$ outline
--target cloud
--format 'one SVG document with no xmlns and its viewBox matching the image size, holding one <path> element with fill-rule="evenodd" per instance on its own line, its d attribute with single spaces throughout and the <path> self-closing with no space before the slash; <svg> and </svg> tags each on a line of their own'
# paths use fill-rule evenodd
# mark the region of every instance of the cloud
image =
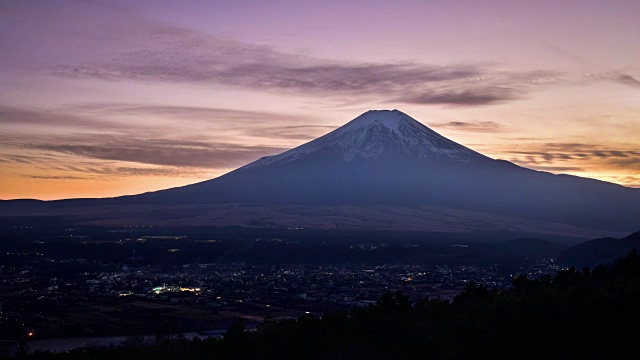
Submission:
<svg viewBox="0 0 640 360">
<path fill-rule="evenodd" d="M 324 92 L 328 91 L 347 92 L 363 91 L 376 93 L 385 88 L 392 91 L 411 86 L 417 86 L 427 83 L 435 83 L 472 78 L 485 70 L 480 66 L 466 65 L 434 66 L 408 63 L 354 64 L 313 59 L 297 59 L 298 64 L 271 58 L 271 63 L 253 63 L 229 67 L 221 72 L 223 81 L 236 85 L 245 85 L 249 87 L 261 87 L 289 89 L 300 91 L 315 91 Z M 305 62 L 318 63 L 320 64 L 305 64 Z"/>
<path fill-rule="evenodd" d="M 118 166 L 116 167 L 103 167 L 98 171 L 103 173 L 120 176 L 158 176 L 187 177 L 185 176 L 194 177 L 202 177 L 206 172 L 199 171 L 195 169 L 186 169 L 183 167 L 169 167 L 165 166 L 159 167 L 151 167 L 153 168 L 146 167 Z M 91 169 L 95 171 L 98 169 Z"/>
<path fill-rule="evenodd" d="M 256 160 L 263 156 L 272 155 L 288 150 L 282 147 L 265 145 L 249 145 L 224 141 L 224 135 L 210 138 L 211 134 L 205 134 L 199 138 L 188 133 L 171 132 L 168 128 L 148 132 L 132 126 L 132 128 L 114 133 L 105 130 L 96 132 L 78 130 L 59 133 L 44 131 L 0 133 L 0 140 L 3 144 L 0 154 L 0 162 L 26 165 L 46 164 L 50 167 L 72 163 L 81 159 L 98 159 L 163 166 L 192 167 L 207 169 L 225 169 L 234 168 Z M 270 137 L 268 131 L 265 137 Z"/>
<path fill-rule="evenodd" d="M 563 153 L 569 158 L 578 157 L 591 157 L 610 158 L 621 157 L 640 156 L 640 151 L 634 150 L 627 150 L 611 149 L 601 145 L 581 143 L 545 143 L 543 146 L 544 151 Z"/>
<path fill-rule="evenodd" d="M 276 154 L 287 150 L 286 148 L 218 143 L 213 144 L 197 141 L 160 139 L 120 139 L 116 137 L 108 137 L 102 136 L 94 142 L 88 135 L 84 140 L 85 143 L 55 143 L 51 142 L 35 143 L 26 146 L 30 148 L 49 151 L 86 158 L 132 162 L 145 164 L 208 168 L 230 168 L 253 161 L 263 156 Z"/>
<path fill-rule="evenodd" d="M 339 126 L 318 125 L 312 124 L 317 120 L 306 115 L 249 111 L 208 107 L 121 103 L 89 104 L 68 105 L 56 110 L 47 110 L 4 106 L 0 104 L 0 141 L 6 145 L 27 143 L 45 133 L 51 134 L 49 144 L 54 139 L 68 145 L 95 143 L 118 136 L 121 141 L 142 142 L 154 139 L 167 139 L 168 146 L 177 141 L 176 147 L 209 147 L 216 143 L 223 149 L 231 146 L 230 137 L 237 141 L 237 134 L 266 139 L 283 139 L 306 140 L 325 134 Z"/>
<path fill-rule="evenodd" d="M 0 106 L 0 143 L 4 144 L 0 152 L 0 161 L 4 164 L 28 165 L 56 172 L 54 175 L 61 179 L 74 173 L 111 174 L 118 171 L 125 176 L 132 174 L 153 176 L 163 174 L 170 176 L 199 176 L 206 171 L 220 171 L 239 167 L 262 157 L 286 151 L 288 147 L 247 143 L 247 136 L 265 141 L 274 140 L 305 140 L 332 130 L 333 126 L 311 125 L 286 125 L 298 121 L 313 121 L 309 118 L 287 114 L 267 113 L 200 107 L 139 104 L 84 104 L 70 106 L 54 111 Z M 163 119 L 165 123 L 137 121 L 141 117 Z M 79 161 L 95 161 L 91 166 L 75 166 Z M 149 165 L 152 167 L 122 166 L 127 163 Z M 278 126 L 263 126 L 263 124 L 283 124 Z M 191 122 L 191 126 L 185 126 L 185 122 Z"/>
<path fill-rule="evenodd" d="M 246 129 L 246 133 L 251 136 L 272 138 L 273 139 L 278 138 L 282 139 L 303 140 L 311 140 L 317 137 L 325 134 L 339 127 L 337 126 L 304 125 L 293 125 L 291 126 L 263 127 L 252 128 Z"/>
<path fill-rule="evenodd" d="M 48 111 L 0 105 L 0 126 L 14 125 L 25 126 L 44 126 L 57 128 L 64 127 L 69 127 L 89 129 L 96 131 L 100 131 L 127 128 L 140 127 L 140 125 L 136 125 L 106 120 L 102 119 L 100 120 L 64 113 L 53 111 Z"/>
<path fill-rule="evenodd" d="M 185 83 L 208 86 L 221 86 L 265 92 L 283 92 L 305 96 L 317 96 L 344 101 L 374 100 L 412 104 L 432 104 L 456 106 L 477 106 L 498 104 L 526 97 L 533 87 L 559 82 L 564 74 L 545 70 L 522 72 L 501 71 L 493 64 L 464 63 L 452 64 L 430 64 L 415 62 L 366 62 L 331 60 L 282 51 L 276 48 L 227 39 L 211 34 L 151 21 L 132 12 L 120 9 L 116 17 L 110 9 L 102 9 L 93 16 L 102 20 L 81 29 L 86 33 L 80 36 L 72 29 L 87 22 L 86 17 L 77 20 L 72 13 L 62 13 L 59 17 L 76 19 L 59 24 L 48 32 L 63 33 L 66 38 L 75 37 L 84 46 L 65 49 L 76 56 L 56 57 L 47 64 L 38 64 L 35 68 L 57 77 L 72 79 L 101 79 L 107 81 L 129 81 Z M 88 13 L 95 10 L 83 9 Z"/>
<path fill-rule="evenodd" d="M 141 117 L 179 121 L 183 126 L 186 122 L 206 124 L 214 127 L 232 129 L 247 125 L 301 122 L 313 122 L 314 119 L 304 116 L 280 113 L 256 112 L 230 109 L 189 106 L 178 106 L 143 104 L 106 103 L 100 104 L 69 105 L 57 110 L 48 110 L 0 105 L 0 129 L 4 126 L 16 126 L 24 128 L 29 127 L 29 132 L 47 127 L 54 128 L 63 128 L 68 132 L 74 130 L 127 133 L 139 135 L 142 130 L 147 133 L 158 132 L 159 128 L 154 124 L 145 124 L 140 121 L 130 121 L 124 117 Z"/>
<path fill-rule="evenodd" d="M 279 113 L 260 112 L 218 108 L 191 106 L 121 103 L 95 103 L 91 104 L 70 105 L 63 108 L 62 111 L 74 113 L 87 114 L 94 116 L 151 116 L 175 119 L 179 119 L 183 121 L 203 121 L 215 123 L 230 123 L 253 124 L 267 122 L 271 123 L 282 121 L 312 121 L 308 117 L 304 116 Z"/>
<path fill-rule="evenodd" d="M 528 168 L 536 170 L 543 171 L 558 173 L 573 172 L 584 172 L 586 169 L 582 167 L 574 166 L 558 166 L 546 165 L 528 164 L 522 162 L 516 159 L 513 159 L 510 161 L 519 163 L 521 166 L 526 164 Z"/>
<path fill-rule="evenodd" d="M 189 167 L 159 166 L 122 166 L 122 163 L 110 161 L 94 161 L 87 164 L 75 167 L 72 171 L 89 175 L 98 175 L 102 180 L 105 176 L 109 177 L 136 176 L 183 177 L 191 177 L 210 178 L 209 174 L 205 169 Z"/>
<path fill-rule="evenodd" d="M 542 137 L 500 137 L 499 139 L 505 140 L 522 141 L 537 141 L 548 140 L 548 138 Z"/>
<path fill-rule="evenodd" d="M 48 164 L 42 164 L 36 168 L 47 174 L 37 174 L 23 173 L 20 177 L 33 179 L 50 180 L 92 180 L 109 181 L 117 178 L 133 176 L 134 177 L 142 176 L 149 177 L 177 177 L 200 178 L 211 178 L 211 172 L 206 169 L 191 167 L 159 166 L 142 164 L 139 166 L 122 166 L 127 163 L 116 161 L 105 161 L 97 159 L 86 159 L 76 165 L 70 165 L 48 166 Z"/>
<path fill-rule="evenodd" d="M 402 96 L 395 100 L 413 104 L 435 104 L 461 106 L 487 105 L 500 103 L 521 98 L 524 92 L 523 89 L 518 89 L 506 87 L 485 86 L 483 87 L 464 89 L 455 89 L 457 88 L 435 90 L 431 89 L 427 89 L 417 94 Z"/>
<path fill-rule="evenodd" d="M 625 85 L 636 88 L 640 88 L 640 80 L 636 79 L 633 75 L 627 73 L 623 73 L 619 71 L 601 71 L 599 72 L 592 72 L 585 75 L 583 81 L 591 82 L 598 81 L 608 81 L 617 83 Z"/>
<path fill-rule="evenodd" d="M 527 144 L 498 150 L 507 156 L 511 161 L 524 166 L 540 170 L 563 172 L 581 172 L 598 170 L 602 171 L 621 172 L 631 175 L 640 173 L 640 150 L 631 149 L 617 149 L 595 144 L 575 143 L 528 143 Z"/>
<path fill-rule="evenodd" d="M 456 65 L 438 66 L 408 63 L 384 64 L 350 64 L 331 61 L 318 65 L 308 65 L 304 62 L 321 62 L 315 59 L 300 59 L 298 65 L 276 58 L 267 59 L 272 63 L 260 63 L 254 60 L 249 64 L 234 65 L 239 59 L 229 59 L 203 61 L 186 58 L 181 54 L 178 68 L 173 67 L 173 60 L 170 64 L 158 63 L 141 64 L 139 59 L 132 65 L 122 60 L 88 65 L 58 65 L 49 70 L 52 75 L 70 78 L 97 78 L 107 80 L 121 80 L 183 82 L 201 84 L 216 84 L 262 91 L 285 91 L 289 93 L 323 95 L 328 97 L 347 96 L 355 98 L 386 98 L 392 102 L 402 102 L 412 104 L 442 104 L 456 106 L 490 105 L 521 98 L 529 91 L 526 87 L 531 84 L 521 80 L 520 76 L 503 73 L 496 78 L 489 77 L 481 81 L 476 79 L 491 69 L 481 65 Z M 497 84 L 497 79 L 510 85 L 505 87 Z M 171 57 L 169 53 L 165 56 L 154 56 L 150 59 Z M 134 58 L 146 59 L 142 54 Z"/>
<path fill-rule="evenodd" d="M 497 151 L 503 154 L 512 162 L 531 169 L 556 173 L 568 173 L 590 177 L 612 182 L 631 187 L 640 187 L 640 152 L 632 147 L 627 149 L 611 148 L 603 145 L 578 143 L 527 143 L 506 148 Z"/>
<path fill-rule="evenodd" d="M 50 180 L 85 180 L 89 178 L 87 177 L 76 176 L 66 175 L 59 175 L 61 176 L 53 175 L 32 175 L 26 174 L 21 177 L 33 179 Z"/>
<path fill-rule="evenodd" d="M 631 187 L 640 188 L 640 175 L 638 176 L 617 176 L 613 175 L 615 176 L 610 176 L 611 181 L 622 184 L 626 186 Z"/>
<path fill-rule="evenodd" d="M 4 159 L 8 162 L 12 162 L 22 164 L 32 164 L 32 162 L 30 159 L 30 157 L 24 156 L 10 156 Z"/>
<path fill-rule="evenodd" d="M 365 62 L 332 60 L 283 51 L 276 48 L 233 40 L 207 33 L 150 20 L 130 8 L 102 3 L 73 2 L 74 4 L 41 6 L 36 9 L 26 6 L 13 5 L 19 13 L 11 23 L 12 37 L 7 40 L 11 58 L 32 60 L 24 65 L 24 70 L 34 70 L 69 79 L 100 79 L 109 81 L 165 82 L 194 84 L 208 87 L 219 86 L 259 92 L 283 92 L 307 97 L 312 96 L 348 103 L 363 101 L 431 105 L 466 106 L 482 106 L 506 103 L 525 98 L 539 87 L 557 84 L 575 84 L 606 79 L 638 87 L 638 80 L 629 74 L 600 73 L 595 76 L 575 75 L 542 69 L 533 71 L 503 71 L 496 64 L 478 63 L 430 64 L 413 61 L 397 62 Z"/>
<path fill-rule="evenodd" d="M 575 160 L 591 160 L 596 159 L 609 160 L 616 159 L 615 162 L 623 164 L 621 163 L 633 164 L 633 161 L 621 161 L 615 158 L 634 156 L 640 156 L 634 151 L 625 152 L 624 155 L 617 155 L 618 151 L 604 151 L 592 150 L 587 153 L 577 152 L 546 152 L 542 149 L 539 150 L 513 151 L 509 152 L 510 154 L 521 155 L 525 155 L 529 158 L 534 158 L 538 159 L 537 162 L 547 162 Z"/>
<path fill-rule="evenodd" d="M 613 159 L 612 163 L 617 166 L 625 168 L 634 169 L 640 169 L 640 156 L 636 153 L 632 156 L 634 157 L 629 157 L 625 156 L 624 158 L 619 158 Z"/>
<path fill-rule="evenodd" d="M 640 81 L 633 77 L 633 76 L 626 74 L 620 74 L 619 76 L 615 77 L 614 76 L 614 80 L 620 83 L 634 87 L 639 88 L 640 88 Z"/>
<path fill-rule="evenodd" d="M 453 121 L 445 123 L 440 123 L 432 124 L 432 126 L 436 128 L 456 130 L 460 131 L 479 132 L 485 132 L 489 133 L 500 132 L 504 131 L 504 127 L 502 125 L 492 121 L 474 122 Z"/>
</svg>

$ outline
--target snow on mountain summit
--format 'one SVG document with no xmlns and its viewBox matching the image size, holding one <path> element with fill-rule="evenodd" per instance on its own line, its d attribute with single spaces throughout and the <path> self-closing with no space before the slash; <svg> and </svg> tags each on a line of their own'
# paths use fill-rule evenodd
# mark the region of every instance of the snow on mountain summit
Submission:
<svg viewBox="0 0 640 360">
<path fill-rule="evenodd" d="M 467 162 L 486 157 L 481 154 L 454 142 L 439 134 L 402 112 L 395 110 L 369 110 L 346 124 L 323 136 L 278 155 L 265 157 L 244 167 L 249 168 L 297 160 L 314 153 L 324 152 L 333 154 L 338 153 L 345 162 L 350 162 L 357 158 L 368 159 L 375 159 L 383 154 L 392 156 L 397 155 L 427 159 L 452 160 L 462 162 Z"/>
<path fill-rule="evenodd" d="M 343 131 L 348 131 L 363 127 L 374 125 L 381 125 L 393 131 L 397 131 L 403 122 L 404 123 L 418 122 L 395 108 L 394 110 L 371 110 L 364 113 L 342 127 Z"/>
</svg>

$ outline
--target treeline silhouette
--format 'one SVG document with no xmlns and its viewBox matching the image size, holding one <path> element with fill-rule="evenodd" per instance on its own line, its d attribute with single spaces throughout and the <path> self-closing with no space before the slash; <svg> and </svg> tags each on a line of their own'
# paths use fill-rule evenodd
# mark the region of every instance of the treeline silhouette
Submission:
<svg viewBox="0 0 640 360">
<path fill-rule="evenodd" d="M 572 268 L 558 272 L 555 276 L 545 276 L 532 279 L 522 275 L 514 279 L 512 288 L 505 290 L 490 289 L 471 282 L 452 302 L 440 299 L 424 299 L 414 302 L 400 293 L 385 293 L 375 305 L 344 312 L 328 312 L 319 317 L 310 316 L 278 322 L 267 319 L 254 331 L 246 331 L 240 319 L 234 323 L 221 339 L 187 340 L 176 337 L 163 337 L 151 344 L 142 344 L 133 337 L 126 346 L 107 349 L 86 349 L 60 353 L 36 353 L 29 355 L 29 359 L 325 359 L 453 359 L 494 358 L 551 358 L 555 359 L 598 358 L 633 358 L 637 356 L 638 337 L 640 333 L 640 255 L 634 250 L 627 255 L 606 266 L 578 270 Z"/>
</svg>

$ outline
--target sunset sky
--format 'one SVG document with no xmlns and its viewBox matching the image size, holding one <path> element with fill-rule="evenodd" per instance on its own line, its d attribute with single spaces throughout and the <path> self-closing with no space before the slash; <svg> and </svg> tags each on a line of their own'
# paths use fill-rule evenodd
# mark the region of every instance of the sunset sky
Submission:
<svg viewBox="0 0 640 360">
<path fill-rule="evenodd" d="M 491 157 L 508 160 L 533 169 L 590 177 L 640 188 L 640 0 L 437 1 L 303 1 L 0 1 L 0 199 L 28 198 L 49 199 L 116 196 L 174 187 L 213 178 L 266 155 L 273 155 L 325 134 L 370 109 L 399 109 L 446 137 Z"/>
</svg>

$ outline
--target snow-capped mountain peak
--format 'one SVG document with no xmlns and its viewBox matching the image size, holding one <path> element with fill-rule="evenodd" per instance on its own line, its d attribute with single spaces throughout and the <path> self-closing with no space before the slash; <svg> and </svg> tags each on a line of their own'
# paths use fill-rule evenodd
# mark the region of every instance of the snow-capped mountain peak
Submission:
<svg viewBox="0 0 640 360">
<path fill-rule="evenodd" d="M 399 155 L 405 158 L 412 157 L 423 159 L 444 160 L 467 162 L 486 157 L 444 137 L 402 112 L 395 110 L 369 110 L 346 124 L 323 136 L 307 143 L 278 155 L 265 157 L 242 168 L 244 169 L 292 161 L 305 157 L 311 154 L 322 152 L 338 155 L 346 162 L 350 162 L 356 159 L 375 159 L 382 155 Z"/>
<path fill-rule="evenodd" d="M 379 126 L 383 126 L 392 131 L 397 131 L 402 124 L 409 124 L 413 122 L 417 123 L 418 122 L 395 108 L 394 110 L 371 110 L 364 113 L 340 128 L 346 131 L 350 131 L 359 128 L 378 125 Z"/>
</svg>

